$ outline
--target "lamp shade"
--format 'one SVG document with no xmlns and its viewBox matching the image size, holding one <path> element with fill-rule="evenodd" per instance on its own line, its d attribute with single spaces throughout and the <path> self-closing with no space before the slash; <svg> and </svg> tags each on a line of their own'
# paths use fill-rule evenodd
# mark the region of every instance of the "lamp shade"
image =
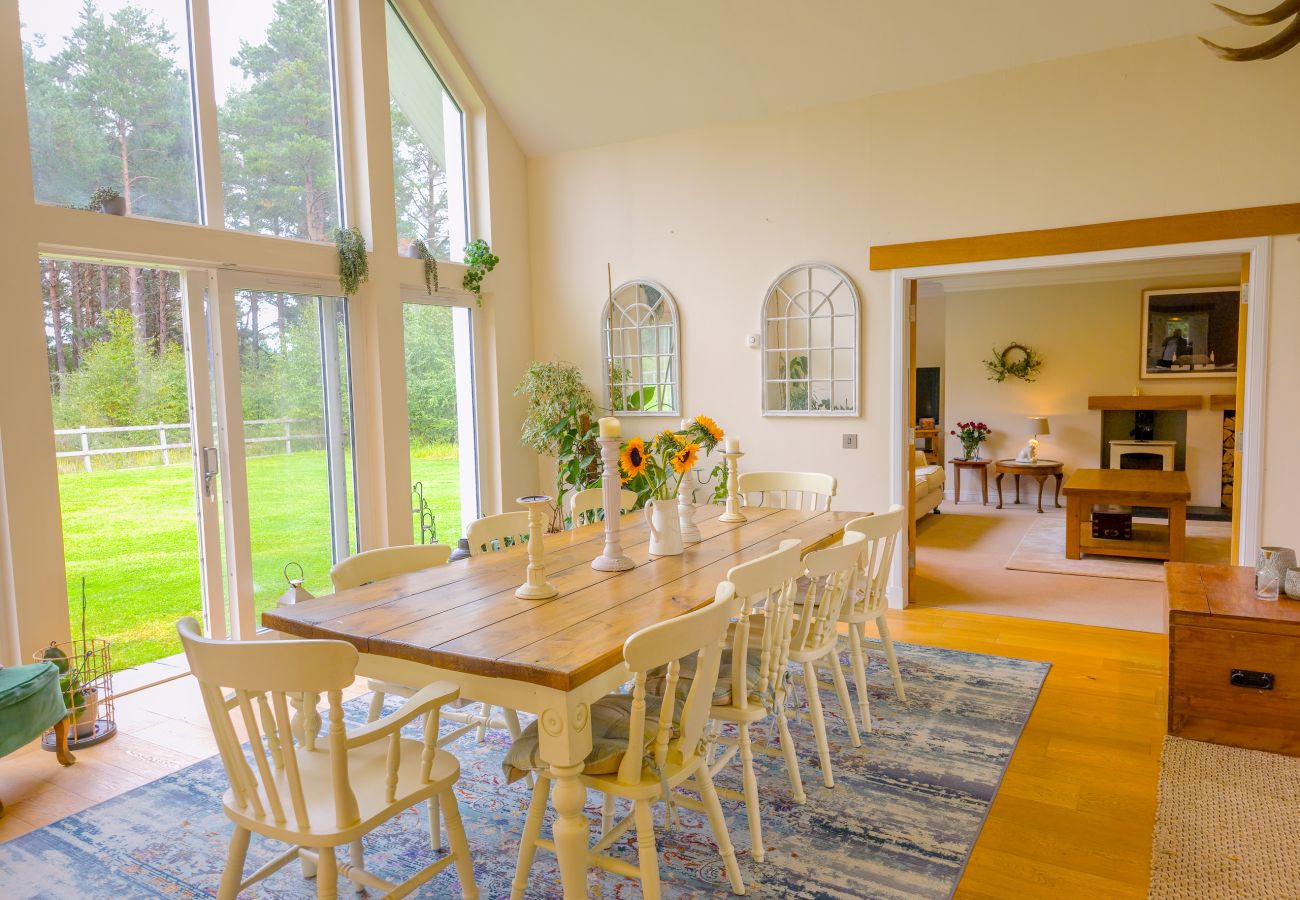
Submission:
<svg viewBox="0 0 1300 900">
<path fill-rule="evenodd" d="M 1049 420 L 1045 417 L 1028 417 L 1027 428 L 1027 434 L 1031 436 L 1047 435 L 1051 433 Z"/>
</svg>

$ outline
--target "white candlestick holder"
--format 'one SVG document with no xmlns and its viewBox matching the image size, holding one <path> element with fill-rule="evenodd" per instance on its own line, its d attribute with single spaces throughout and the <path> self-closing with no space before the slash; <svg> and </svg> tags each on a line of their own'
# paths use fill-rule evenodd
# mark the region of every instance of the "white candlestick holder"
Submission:
<svg viewBox="0 0 1300 900">
<path fill-rule="evenodd" d="M 694 468 L 686 472 L 681 479 L 678 492 L 679 520 L 682 540 L 683 544 L 698 543 L 702 540 L 701 532 L 693 520 L 697 506 L 694 502 L 694 493 L 697 483 Z"/>
<path fill-rule="evenodd" d="M 558 589 L 545 578 L 545 569 L 543 537 L 545 530 L 546 509 L 551 501 L 552 497 L 541 495 L 533 495 L 517 498 L 517 502 L 527 508 L 529 528 L 528 557 L 526 580 L 515 592 L 516 596 L 522 599 L 546 599 L 554 597 L 558 594 Z"/>
<path fill-rule="evenodd" d="M 727 463 L 727 495 L 725 512 L 718 519 L 722 522 L 735 523 L 746 522 L 747 518 L 741 511 L 738 483 L 738 461 L 745 454 L 740 451 L 723 453 Z"/>
<path fill-rule="evenodd" d="M 605 535 L 605 545 L 602 554 L 593 560 L 591 564 L 594 570 L 615 572 L 631 570 L 634 566 L 633 561 L 625 555 L 620 541 L 621 519 L 621 482 L 619 473 L 618 460 L 621 438 L 615 437 L 610 438 L 602 437 L 597 439 L 600 445 L 602 464 L 602 482 Z"/>
</svg>

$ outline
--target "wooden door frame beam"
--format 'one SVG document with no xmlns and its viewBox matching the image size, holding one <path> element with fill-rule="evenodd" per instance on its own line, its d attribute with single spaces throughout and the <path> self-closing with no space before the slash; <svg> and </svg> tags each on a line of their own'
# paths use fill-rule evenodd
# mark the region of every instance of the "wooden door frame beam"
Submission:
<svg viewBox="0 0 1300 900">
<path fill-rule="evenodd" d="M 1092 252 L 1187 243 L 1260 237 L 1300 232 L 1300 203 L 1284 204 L 1109 222 L 1066 227 L 873 246 L 869 250 L 871 271 Z"/>
</svg>

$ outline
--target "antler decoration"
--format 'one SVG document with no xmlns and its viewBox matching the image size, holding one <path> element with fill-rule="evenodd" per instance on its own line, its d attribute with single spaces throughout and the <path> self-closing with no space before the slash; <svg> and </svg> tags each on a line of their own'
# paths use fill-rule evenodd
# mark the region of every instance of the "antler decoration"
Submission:
<svg viewBox="0 0 1300 900">
<path fill-rule="evenodd" d="M 1276 7 L 1263 13 L 1249 14 L 1238 12 L 1217 3 L 1212 4 L 1219 10 L 1239 23 L 1257 26 L 1274 25 L 1291 18 L 1288 25 L 1270 38 L 1259 44 L 1247 47 L 1231 48 L 1216 44 L 1202 37 L 1198 38 L 1219 57 L 1231 61 L 1249 61 L 1275 58 L 1300 44 L 1300 0 L 1283 0 Z"/>
</svg>

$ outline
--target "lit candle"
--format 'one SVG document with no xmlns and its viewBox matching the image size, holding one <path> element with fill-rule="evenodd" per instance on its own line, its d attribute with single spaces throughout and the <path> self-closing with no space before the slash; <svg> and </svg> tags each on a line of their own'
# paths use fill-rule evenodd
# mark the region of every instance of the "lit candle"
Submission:
<svg viewBox="0 0 1300 900">
<path fill-rule="evenodd" d="M 738 438 L 729 437 L 725 439 L 724 452 L 729 453 L 740 453 L 740 446 Z"/>
<path fill-rule="evenodd" d="M 600 438 L 617 438 L 621 436 L 621 426 L 619 420 L 614 417 L 603 417 L 598 420 L 599 434 Z"/>
</svg>

